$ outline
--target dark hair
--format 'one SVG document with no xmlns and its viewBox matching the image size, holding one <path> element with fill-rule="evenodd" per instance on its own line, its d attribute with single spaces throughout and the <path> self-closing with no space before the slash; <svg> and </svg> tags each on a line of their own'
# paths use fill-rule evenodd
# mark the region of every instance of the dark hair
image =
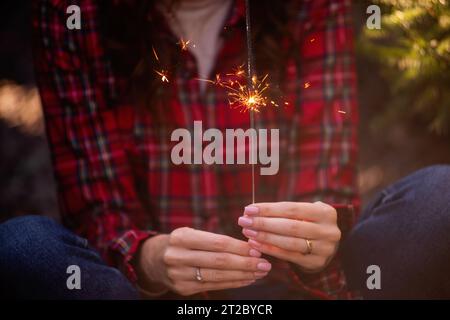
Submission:
<svg viewBox="0 0 450 320">
<path fill-rule="evenodd" d="M 131 97 L 137 105 L 148 107 L 152 105 L 153 98 L 160 97 L 165 93 L 161 85 L 160 77 L 155 73 L 155 60 L 152 54 L 152 46 L 158 49 L 161 66 L 175 66 L 179 59 L 180 51 L 176 44 L 168 43 L 159 39 L 158 26 L 149 14 L 156 2 L 155 0 L 106 0 L 101 2 L 103 33 L 104 38 L 114 71 L 128 79 L 127 89 Z M 271 83 L 278 83 L 283 75 L 283 68 L 292 50 L 288 48 L 283 48 L 280 39 L 290 36 L 288 30 L 288 5 L 291 1 L 255 0 L 251 0 L 251 9 L 256 66 L 258 74 L 270 73 Z M 242 61 L 245 61 L 246 53 L 242 52 Z M 242 23 L 242 31 L 244 32 L 246 26 Z M 172 5 L 181 0 L 172 0 Z M 170 68 L 169 73 L 174 72 Z"/>
</svg>

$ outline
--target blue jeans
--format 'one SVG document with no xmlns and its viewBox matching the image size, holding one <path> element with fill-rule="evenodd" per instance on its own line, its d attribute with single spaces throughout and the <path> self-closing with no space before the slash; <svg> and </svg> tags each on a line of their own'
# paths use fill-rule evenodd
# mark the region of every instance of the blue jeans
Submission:
<svg viewBox="0 0 450 320">
<path fill-rule="evenodd" d="M 343 245 L 344 260 L 344 268 L 349 286 L 359 290 L 366 299 L 450 299 L 450 166 L 442 165 L 425 168 L 401 180 L 382 191 L 363 212 L 358 222 Z M 367 268 L 372 265 L 379 266 L 381 290 L 367 288 L 367 279 L 374 271 L 367 272 Z"/>
<path fill-rule="evenodd" d="M 344 267 L 350 287 L 358 290 L 367 298 L 450 298 L 450 243 L 450 166 L 434 166 L 419 171 L 387 188 L 376 197 L 374 202 L 365 209 L 360 220 L 342 245 Z M 0 225 L 0 295 L 8 297 L 24 298 L 93 299 L 133 299 L 138 298 L 136 291 L 117 269 L 107 266 L 95 251 L 88 246 L 86 240 L 77 236 L 57 223 L 47 218 L 38 216 L 29 216 L 12 219 Z M 381 290 L 369 290 L 366 285 L 366 281 L 369 276 L 366 271 L 369 265 L 378 265 L 381 271 Z M 71 275 L 66 272 L 68 265 L 79 265 L 81 272 L 81 290 L 69 290 L 66 285 L 67 278 Z"/>
<path fill-rule="evenodd" d="M 0 297 L 23 299 L 138 299 L 138 294 L 134 288 L 119 270 L 106 265 L 102 260 L 97 252 L 88 246 L 87 240 L 80 237 L 71 232 L 58 223 L 49 218 L 41 216 L 25 216 L 12 219 L 0 225 Z M 76 289 L 70 290 L 67 285 L 68 278 L 74 275 L 74 271 L 66 272 L 70 265 L 77 265 L 80 269 L 80 290 Z M 69 284 L 76 283 L 69 280 Z"/>
</svg>

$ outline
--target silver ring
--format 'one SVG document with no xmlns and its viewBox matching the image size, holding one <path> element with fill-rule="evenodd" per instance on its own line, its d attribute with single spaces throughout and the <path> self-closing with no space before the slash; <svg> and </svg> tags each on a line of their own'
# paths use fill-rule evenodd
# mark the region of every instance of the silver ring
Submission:
<svg viewBox="0 0 450 320">
<path fill-rule="evenodd" d="M 203 282 L 203 280 L 200 269 L 199 267 L 196 267 L 196 273 L 195 277 L 197 281 L 202 282 Z"/>
</svg>

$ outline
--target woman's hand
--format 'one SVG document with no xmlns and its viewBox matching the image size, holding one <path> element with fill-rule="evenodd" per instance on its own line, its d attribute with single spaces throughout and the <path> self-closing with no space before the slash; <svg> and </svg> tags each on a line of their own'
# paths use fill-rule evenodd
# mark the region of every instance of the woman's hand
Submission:
<svg viewBox="0 0 450 320">
<path fill-rule="evenodd" d="M 334 255 L 341 237 L 341 233 L 337 225 L 337 214 L 334 208 L 322 202 L 309 203 L 287 202 L 279 202 L 275 203 L 258 203 L 245 207 L 244 216 L 239 218 L 238 224 L 244 228 L 243 233 L 249 240 L 249 244 L 258 251 L 296 264 L 308 272 L 318 272 L 325 268 Z"/>
<path fill-rule="evenodd" d="M 261 253 L 250 246 L 247 242 L 235 239 L 228 236 L 201 231 L 185 227 L 174 230 L 171 234 L 155 236 L 145 241 L 140 250 L 138 261 L 138 273 L 140 286 L 149 291 L 153 291 L 157 288 L 167 288 L 181 295 L 191 295 L 199 292 L 241 287 L 246 286 L 267 275 L 271 268 L 271 264 L 266 260 L 260 258 Z M 198 272 L 197 267 L 200 271 L 201 281 L 197 279 Z"/>
</svg>

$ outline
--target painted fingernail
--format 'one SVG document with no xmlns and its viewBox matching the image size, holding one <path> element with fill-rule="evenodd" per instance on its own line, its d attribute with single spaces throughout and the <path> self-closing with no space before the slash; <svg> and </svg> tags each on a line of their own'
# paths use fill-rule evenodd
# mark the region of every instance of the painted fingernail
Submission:
<svg viewBox="0 0 450 320">
<path fill-rule="evenodd" d="M 258 242 L 252 239 L 248 239 L 250 240 L 248 241 L 249 245 L 257 249 L 261 247 L 261 244 Z"/>
<path fill-rule="evenodd" d="M 256 237 L 258 233 L 257 231 L 250 229 L 248 229 L 244 228 L 242 232 L 243 232 L 243 234 L 247 237 Z"/>
<path fill-rule="evenodd" d="M 250 249 L 249 252 L 249 254 L 250 256 L 259 258 L 261 256 L 261 252 L 258 251 L 254 249 Z"/>
<path fill-rule="evenodd" d="M 262 271 L 266 271 L 267 272 L 271 270 L 271 264 L 267 262 L 261 262 L 257 264 L 257 269 Z"/>
<path fill-rule="evenodd" d="M 253 205 L 249 205 L 244 208 L 244 213 L 248 215 L 257 215 L 259 212 L 259 208 Z"/>
<path fill-rule="evenodd" d="M 238 224 L 243 227 L 248 227 L 252 225 L 253 221 L 251 218 L 245 217 L 240 217 L 238 220 Z"/>
<path fill-rule="evenodd" d="M 257 279 L 260 279 L 264 277 L 268 274 L 268 272 L 258 271 L 259 272 L 255 272 L 254 274 Z"/>
</svg>

